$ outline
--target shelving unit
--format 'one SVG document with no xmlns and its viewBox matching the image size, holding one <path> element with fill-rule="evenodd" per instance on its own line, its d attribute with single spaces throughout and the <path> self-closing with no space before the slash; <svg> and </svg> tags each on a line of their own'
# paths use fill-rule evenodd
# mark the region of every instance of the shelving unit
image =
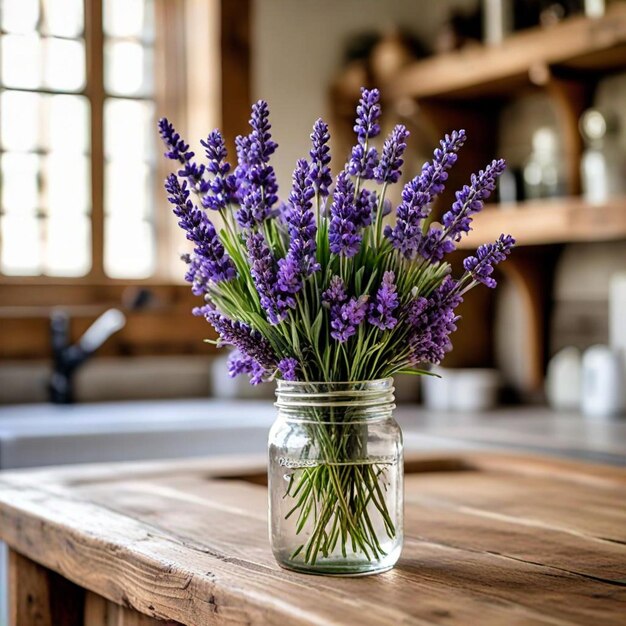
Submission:
<svg viewBox="0 0 626 626">
<path fill-rule="evenodd" d="M 474 249 L 478 245 L 494 240 L 502 233 L 514 233 L 518 246 L 538 245 L 574 242 L 619 240 L 626 238 L 626 198 L 618 198 L 602 204 L 593 205 L 578 197 L 569 197 L 520 203 L 487 208 L 475 216 L 472 232 L 460 242 L 459 249 Z"/>
<path fill-rule="evenodd" d="M 473 47 L 457 52 L 440 55 L 410 64 L 397 73 L 387 87 L 393 100 L 404 97 L 418 98 L 446 98 L 463 99 L 508 94 L 511 90 L 534 84 L 542 85 L 548 82 L 550 74 L 566 77 L 590 78 L 589 72 L 605 72 L 625 67 L 626 59 L 626 3 L 609 4 L 606 15 L 595 20 L 581 16 L 571 18 L 550 28 L 533 28 L 511 36 L 500 45 L 489 47 Z"/>
<path fill-rule="evenodd" d="M 578 126 L 580 114 L 591 105 L 598 82 L 608 74 L 626 70 L 626 1 L 611 3 L 602 18 L 573 17 L 551 27 L 529 29 L 512 35 L 498 46 L 475 46 L 413 62 L 399 39 L 387 39 L 374 49 L 369 61 L 359 68 L 353 66 L 334 84 L 331 95 L 336 141 L 351 140 L 354 103 L 358 100 L 360 83 L 366 80 L 380 88 L 384 99 L 384 110 L 393 111 L 396 118 L 419 129 L 428 127 L 441 136 L 453 128 L 466 128 L 469 137 L 461 158 L 451 173 L 440 207 L 448 206 L 452 200 L 450 191 L 464 185 L 469 175 L 497 156 L 498 148 L 494 125 L 503 107 L 513 100 L 531 92 L 542 92 L 547 95 L 555 111 L 562 143 L 567 197 L 508 205 L 491 205 L 475 218 L 473 232 L 461 242 L 461 249 L 470 250 L 507 232 L 516 237 L 519 246 L 501 269 L 521 293 L 527 317 L 530 367 L 528 393 L 542 390 L 547 354 L 546 343 L 552 288 L 552 279 L 560 243 L 626 240 L 626 196 L 598 205 L 591 205 L 581 198 L 580 163 L 583 145 Z M 493 311 L 493 294 L 473 292 L 462 315 L 466 318 L 455 338 L 454 365 L 466 365 L 461 354 L 472 364 L 491 364 L 493 351 L 493 337 L 486 322 Z M 398 53 L 394 62 L 388 62 L 394 44 Z"/>
</svg>

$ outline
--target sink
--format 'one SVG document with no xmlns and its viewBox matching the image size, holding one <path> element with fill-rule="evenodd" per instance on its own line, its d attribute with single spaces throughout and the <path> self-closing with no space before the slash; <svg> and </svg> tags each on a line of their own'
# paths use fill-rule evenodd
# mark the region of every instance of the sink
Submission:
<svg viewBox="0 0 626 626">
<path fill-rule="evenodd" d="M 125 461 L 233 454 L 263 453 L 266 447 L 267 432 L 275 417 L 275 409 L 270 401 L 238 401 L 195 399 L 103 403 L 60 406 L 41 404 L 0 407 L 0 469 L 76 463 Z"/>
</svg>

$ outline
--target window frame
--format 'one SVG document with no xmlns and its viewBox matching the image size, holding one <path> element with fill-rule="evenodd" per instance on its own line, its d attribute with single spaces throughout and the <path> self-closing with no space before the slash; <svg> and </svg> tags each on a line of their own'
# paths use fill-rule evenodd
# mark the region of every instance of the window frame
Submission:
<svg viewBox="0 0 626 626">
<path fill-rule="evenodd" d="M 197 65 L 204 66 L 205 59 L 199 59 L 192 52 L 205 37 L 209 25 L 202 25 L 202 20 L 217 18 L 217 40 L 220 70 L 217 84 L 219 89 L 217 113 L 232 150 L 232 137 L 246 131 L 250 93 L 250 32 L 251 0 L 155 0 L 154 85 L 154 100 L 157 116 L 167 115 L 183 130 L 193 125 L 194 110 L 193 99 L 201 96 L 189 78 L 193 71 L 200 75 Z M 104 268 L 105 191 L 104 106 L 107 95 L 104 83 L 104 57 L 103 0 L 84 0 L 85 87 L 76 93 L 87 98 L 90 109 L 90 121 L 91 231 L 91 268 L 84 276 L 70 277 L 39 275 L 7 275 L 0 273 L 0 307 L 3 303 L 2 286 L 75 286 L 78 294 L 80 286 L 151 285 L 179 285 L 182 281 L 182 272 L 174 272 L 168 260 L 172 256 L 163 252 L 180 249 L 181 242 L 163 198 L 161 184 L 170 169 L 164 159 L 157 159 L 155 171 L 153 192 L 154 202 L 153 222 L 155 235 L 156 259 L 155 271 L 150 277 L 129 279 L 108 277 Z"/>
</svg>

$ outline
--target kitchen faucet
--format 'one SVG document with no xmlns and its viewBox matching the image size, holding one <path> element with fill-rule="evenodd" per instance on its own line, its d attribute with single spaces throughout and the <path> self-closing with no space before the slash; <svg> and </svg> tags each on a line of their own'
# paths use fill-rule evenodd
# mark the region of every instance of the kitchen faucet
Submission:
<svg viewBox="0 0 626 626">
<path fill-rule="evenodd" d="M 123 328 L 126 322 L 126 318 L 120 310 L 112 308 L 100 315 L 87 330 L 77 343 L 70 345 L 69 323 L 70 319 L 66 311 L 54 310 L 50 317 L 50 327 L 53 358 L 53 369 L 48 388 L 50 401 L 56 404 L 66 404 L 74 402 L 73 376 L 76 371 L 111 335 Z"/>
</svg>

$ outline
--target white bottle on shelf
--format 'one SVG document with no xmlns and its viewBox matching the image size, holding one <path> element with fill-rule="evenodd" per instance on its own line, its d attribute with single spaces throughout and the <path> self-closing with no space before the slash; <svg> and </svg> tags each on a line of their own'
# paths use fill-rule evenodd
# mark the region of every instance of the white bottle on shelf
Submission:
<svg viewBox="0 0 626 626">
<path fill-rule="evenodd" d="M 621 356 L 622 363 L 624 367 L 622 383 L 623 390 L 626 390 L 626 270 L 611 274 L 609 286 L 609 344 L 611 348 Z"/>
<path fill-rule="evenodd" d="M 584 11 L 587 17 L 597 18 L 602 17 L 605 13 L 606 8 L 605 5 L 605 0 L 584 0 Z"/>
<path fill-rule="evenodd" d="M 614 349 L 620 351 L 626 356 L 626 270 L 611 274 L 609 289 L 609 345 Z"/>
<path fill-rule="evenodd" d="M 559 157 L 559 147 L 557 135 L 555 129 L 546 126 L 538 129 L 534 132 L 532 139 L 532 152 L 524 168 L 523 172 L 525 197 L 529 200 L 555 197 L 563 195 L 564 188 L 561 161 Z"/>
<path fill-rule="evenodd" d="M 608 346 L 597 345 L 591 347 L 585 351 L 582 361 L 582 381 L 581 408 L 584 416 L 594 418 L 603 418 L 616 417 L 622 414 L 625 406 L 624 387 L 624 360 L 621 351 L 612 349 Z"/>
<path fill-rule="evenodd" d="M 586 148 L 581 158 L 581 180 L 583 195 L 588 202 L 595 203 L 605 202 L 610 198 L 626 193 L 626 158 L 619 140 L 619 127 L 616 118 L 595 109 L 589 109 L 581 117 L 579 126 L 582 135 L 585 140 Z"/>
</svg>

